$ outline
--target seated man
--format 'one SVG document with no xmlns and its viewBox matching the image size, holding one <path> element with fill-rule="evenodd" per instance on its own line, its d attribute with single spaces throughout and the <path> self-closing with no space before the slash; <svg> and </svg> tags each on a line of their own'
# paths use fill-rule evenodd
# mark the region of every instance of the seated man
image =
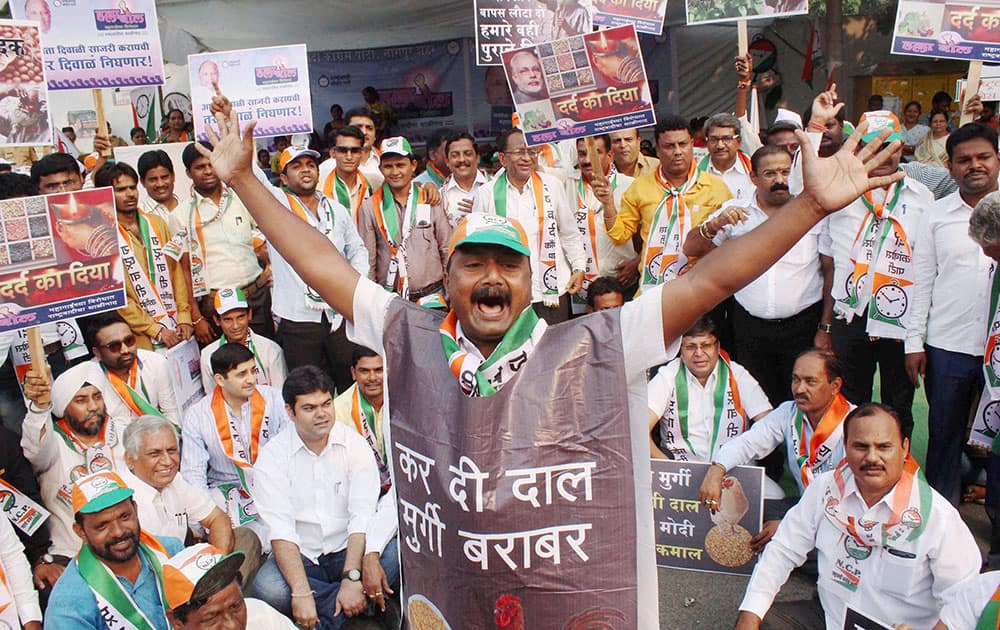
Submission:
<svg viewBox="0 0 1000 630">
<path fill-rule="evenodd" d="M 383 372 L 383 360 L 374 350 L 359 346 L 354 350 L 351 371 L 355 384 L 335 399 L 334 406 L 337 421 L 355 429 L 370 446 L 379 468 L 381 489 L 375 515 L 366 534 L 366 551 L 362 566 L 363 585 L 370 600 L 369 610 L 373 613 L 376 606 L 384 613 L 386 594 L 392 594 L 395 586 L 390 577 L 399 575 L 397 502 L 390 475 L 390 468 L 385 446 L 385 430 L 388 423 L 388 407 L 384 405 Z M 383 569 L 382 562 L 391 568 Z"/>
<path fill-rule="evenodd" d="M 278 390 L 282 387 L 287 371 L 284 356 L 280 346 L 269 338 L 254 333 L 250 326 L 253 315 L 247 298 L 239 288 L 226 287 L 219 290 L 214 297 L 215 322 L 222 332 L 221 337 L 204 347 L 201 352 L 201 369 L 202 379 L 206 394 L 210 394 L 215 385 L 210 358 L 217 349 L 228 342 L 241 343 L 252 351 L 257 367 L 256 380 L 259 385 L 269 385 Z"/>
<path fill-rule="evenodd" d="M 269 531 L 272 554 L 258 573 L 253 593 L 307 629 L 319 624 L 326 630 L 333 630 L 368 608 L 362 581 L 362 559 L 366 549 L 366 533 L 375 514 L 379 491 L 379 470 L 371 449 L 362 437 L 334 419 L 333 381 L 316 366 L 304 366 L 294 369 L 282 390 L 292 424 L 265 445 L 256 466 L 254 492 L 260 514 Z M 393 582 L 399 575 L 388 576 Z"/>
<path fill-rule="evenodd" d="M 978 572 L 981 560 L 977 544 L 955 508 L 928 485 L 915 460 L 909 455 L 909 442 L 899 415 L 889 407 L 868 402 L 847 415 L 843 428 L 846 458 L 835 470 L 815 477 L 796 506 L 788 512 L 760 558 L 747 587 L 736 626 L 738 630 L 761 628 L 761 621 L 771 609 L 768 626 L 778 621 L 780 627 L 843 628 L 847 607 L 867 616 L 909 624 L 915 628 L 930 628 L 938 618 L 947 589 Z M 803 563 L 814 547 L 818 555 L 818 600 L 771 604 L 793 568 Z"/>
<path fill-rule="evenodd" d="M 260 542 L 252 532 L 244 527 L 233 529 L 228 515 L 213 502 L 208 493 L 194 488 L 179 475 L 180 453 L 176 430 L 168 421 L 148 414 L 139 418 L 127 427 L 123 435 L 124 457 L 128 470 L 122 472 L 122 477 L 135 492 L 134 498 L 146 531 L 156 536 L 168 536 L 186 541 L 191 525 L 197 524 L 206 530 L 208 542 L 228 553 L 237 548 L 246 559 L 241 572 L 243 584 L 258 569 L 261 552 Z"/>
<path fill-rule="evenodd" d="M 172 538 L 158 539 L 141 530 L 133 493 L 116 473 L 107 471 L 83 477 L 73 486 L 72 501 L 75 518 L 74 530 L 84 543 L 78 555 L 69 564 L 54 588 L 47 607 L 45 625 L 51 629 L 96 630 L 114 630 L 133 627 L 151 630 L 168 630 L 160 587 L 159 567 L 172 555 L 183 549 L 183 542 Z"/>
<path fill-rule="evenodd" d="M 253 618 L 253 630 L 295 630 L 291 621 L 260 600 L 243 598 L 238 578 L 241 565 L 245 563 L 242 552 L 237 551 L 226 555 L 219 549 L 207 543 L 201 543 L 187 548 L 163 563 L 164 600 L 169 608 L 167 616 L 175 630 L 195 630 L 221 628 L 228 630 L 247 630 L 249 618 Z"/>
<path fill-rule="evenodd" d="M 733 361 L 721 350 L 714 321 L 705 315 L 681 336 L 680 356 L 661 367 L 648 386 L 651 457 L 700 462 L 713 461 L 722 446 L 743 433 L 750 422 L 755 421 L 771 411 L 771 405 L 755 379 L 741 366 Z M 651 435 L 658 425 L 659 443 Z"/>
<path fill-rule="evenodd" d="M 251 491 L 255 465 L 261 448 L 287 424 L 288 420 L 279 390 L 256 383 L 257 365 L 252 352 L 243 344 L 229 343 L 216 350 L 211 360 L 216 385 L 209 395 L 188 409 L 182 429 L 182 443 L 181 474 L 188 483 L 209 495 L 228 515 L 234 527 L 248 526 L 262 543 L 267 540 L 266 530 L 259 520 Z"/>
</svg>

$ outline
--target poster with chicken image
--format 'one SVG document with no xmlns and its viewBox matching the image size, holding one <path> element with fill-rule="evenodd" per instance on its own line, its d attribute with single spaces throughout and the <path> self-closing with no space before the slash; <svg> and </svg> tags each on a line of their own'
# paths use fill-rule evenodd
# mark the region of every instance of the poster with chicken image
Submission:
<svg viewBox="0 0 1000 630">
<path fill-rule="evenodd" d="M 48 105 L 49 101 L 39 38 L 39 30 L 36 24 L 11 20 L 0 20 L 0 146 L 25 146 L 46 145 L 52 143 L 52 131 L 49 120 Z"/>
<path fill-rule="evenodd" d="M 729 471 L 723 479 L 719 509 L 713 513 L 699 499 L 699 488 L 710 467 L 707 463 L 655 459 L 651 461 L 652 475 L 654 528 L 656 541 L 657 566 L 750 576 L 755 565 L 756 555 L 751 548 L 751 541 L 762 529 L 764 468 L 741 466 Z"/>
</svg>

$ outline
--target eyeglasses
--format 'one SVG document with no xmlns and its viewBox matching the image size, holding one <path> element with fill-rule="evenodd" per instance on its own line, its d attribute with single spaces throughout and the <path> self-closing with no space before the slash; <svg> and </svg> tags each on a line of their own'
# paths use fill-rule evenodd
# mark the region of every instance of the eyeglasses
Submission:
<svg viewBox="0 0 1000 630">
<path fill-rule="evenodd" d="M 132 347 L 136 345 L 137 341 L 136 336 L 130 334 L 123 339 L 114 341 L 107 344 L 98 344 L 98 345 L 116 353 L 120 352 L 124 346 Z"/>
<path fill-rule="evenodd" d="M 737 135 L 729 135 L 727 136 L 708 136 L 706 141 L 710 144 L 714 144 L 727 143 L 735 140 L 740 137 Z"/>
<path fill-rule="evenodd" d="M 352 147 L 334 146 L 334 152 L 342 154 L 347 154 L 360 155 L 364 151 L 364 147 Z"/>
<path fill-rule="evenodd" d="M 513 157 L 516 159 L 524 158 L 525 157 L 529 157 L 533 159 L 538 157 L 542 152 L 538 149 L 519 149 L 517 150 L 509 151 L 505 151 L 504 153 Z"/>
</svg>

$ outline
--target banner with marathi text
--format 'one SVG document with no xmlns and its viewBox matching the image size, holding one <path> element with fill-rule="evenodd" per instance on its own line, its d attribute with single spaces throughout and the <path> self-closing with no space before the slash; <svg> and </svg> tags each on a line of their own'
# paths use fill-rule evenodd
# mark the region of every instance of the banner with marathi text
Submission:
<svg viewBox="0 0 1000 630">
<path fill-rule="evenodd" d="M 504 52 L 538 43 L 589 33 L 593 30 L 595 19 L 591 2 L 554 0 L 474 0 L 478 65 L 501 65 L 501 57 Z"/>
<path fill-rule="evenodd" d="M 154 0 L 10 0 L 13 18 L 39 22 L 49 89 L 53 90 L 155 85 L 164 84 L 163 62 Z"/>
<path fill-rule="evenodd" d="M 598 26 L 613 27 L 634 24 L 638 32 L 656 35 L 661 35 L 667 6 L 667 0 L 594 0 L 596 11 L 593 22 Z"/>
<path fill-rule="evenodd" d="M 118 250 L 117 223 L 113 191 L 110 187 L 41 196 L 11 199 L 0 201 L 4 238 L 0 243 L 0 333 L 121 308 L 126 304 L 123 269 Z"/>
<path fill-rule="evenodd" d="M 897 54 L 994 62 L 1000 61 L 1000 0 L 984 0 L 977 2 L 917 2 L 902 0 L 898 5 L 891 53 Z"/>
</svg>

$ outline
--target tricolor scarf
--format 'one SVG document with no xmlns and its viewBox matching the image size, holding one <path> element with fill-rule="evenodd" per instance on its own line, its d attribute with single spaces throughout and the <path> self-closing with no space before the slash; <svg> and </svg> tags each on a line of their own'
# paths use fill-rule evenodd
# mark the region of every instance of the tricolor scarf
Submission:
<svg viewBox="0 0 1000 630">
<path fill-rule="evenodd" d="M 84 458 L 84 470 L 78 472 L 81 476 L 108 470 L 113 470 L 115 466 L 114 461 L 113 448 L 117 445 L 118 437 L 111 418 L 106 418 L 98 441 L 88 447 L 79 441 L 65 419 L 59 419 L 53 423 L 53 429 L 68 448 Z M 57 495 L 59 499 L 68 507 L 72 505 L 71 497 L 73 481 L 69 481 L 60 488 Z M 66 478 L 75 480 L 77 477 L 71 474 L 80 467 L 75 467 L 73 471 L 68 471 Z"/>
<path fill-rule="evenodd" d="M 688 407 L 689 403 L 688 372 L 683 362 L 679 361 L 679 368 L 675 377 L 674 391 L 663 417 L 668 442 L 665 446 L 676 461 L 712 461 L 719 447 L 744 432 L 747 426 L 746 413 L 741 404 L 738 388 L 728 355 L 722 350 L 715 371 L 716 381 L 713 396 L 711 441 L 708 452 L 698 453 L 689 440 L 689 422 Z"/>
<path fill-rule="evenodd" d="M 450 311 L 439 328 L 443 349 L 451 371 L 458 381 L 464 393 L 469 397 L 492 396 L 517 374 L 527 361 L 535 345 L 539 342 L 547 327 L 546 322 L 538 317 L 530 304 L 518 317 L 488 358 L 482 361 L 477 353 L 470 352 L 463 346 L 470 343 L 464 338 L 454 310 Z"/>
<path fill-rule="evenodd" d="M 868 309 L 867 331 L 870 336 L 880 338 L 903 339 L 906 333 L 905 324 L 908 306 L 912 298 L 911 289 L 914 279 L 914 270 L 911 250 L 905 230 L 895 212 L 903 187 L 902 183 L 894 183 L 887 189 L 884 204 L 875 204 L 870 190 L 860 198 L 868 211 L 859 228 L 852 247 L 851 260 L 853 271 L 844 287 L 833 287 L 836 309 L 843 314 L 861 315 Z"/>
<path fill-rule="evenodd" d="M 127 382 L 114 372 L 109 370 L 101 363 L 101 367 L 113 388 L 121 399 L 127 405 L 134 416 L 151 415 L 165 418 L 161 411 L 151 403 L 148 390 L 141 375 L 142 363 L 137 354 L 130 368 Z"/>
<path fill-rule="evenodd" d="M 222 198 L 215 214 L 206 221 L 202 220 L 197 200 L 198 194 L 193 192 L 190 203 L 188 220 L 184 229 L 183 238 L 187 240 L 190 257 L 190 267 L 192 279 L 192 291 L 195 297 L 201 297 L 209 294 L 210 290 L 206 278 L 206 260 L 207 256 L 206 243 L 203 232 L 203 227 L 220 219 L 230 207 L 234 195 L 228 187 L 223 187 Z"/>
<path fill-rule="evenodd" d="M 657 207 L 647 236 L 642 259 L 641 289 L 645 291 L 676 277 L 687 262 L 682 250 L 682 245 L 692 219 L 688 214 L 684 197 L 698 182 L 700 174 L 692 160 L 686 182 L 680 187 L 673 187 L 664 177 L 659 168 L 654 171 L 654 177 L 665 193 Z"/>
<path fill-rule="evenodd" d="M 809 424 L 802 411 L 796 408 L 793 424 L 793 431 L 790 447 L 796 455 L 802 486 L 807 488 L 816 475 L 825 469 L 832 455 L 843 438 L 843 421 L 852 409 L 851 405 L 842 394 L 838 393 L 814 430 L 811 439 L 806 440 L 806 429 Z"/>
<path fill-rule="evenodd" d="M 20 628 L 19 614 L 14 600 L 13 593 L 8 580 L 2 559 L 0 559 L 0 627 L 9 628 Z"/>
<path fill-rule="evenodd" d="M 748 155 L 741 151 L 737 151 L 737 160 L 744 166 L 744 172 L 748 175 L 753 172 L 751 160 Z M 711 155 L 709 154 L 703 157 L 698 164 L 698 168 L 699 172 L 706 172 L 711 164 Z"/>
<path fill-rule="evenodd" d="M 333 236 L 335 221 L 333 205 L 327 196 L 319 195 L 319 201 L 316 218 L 299 197 L 288 189 L 284 189 L 289 208 L 295 215 L 320 232 L 332 243 L 334 242 Z M 326 312 L 331 324 L 331 329 L 339 328 L 342 319 L 322 298 L 317 292 L 305 284 L 304 293 L 304 300 L 307 308 Z"/>
<path fill-rule="evenodd" d="M 1000 415 L 996 411 L 999 405 L 993 404 L 1000 400 L 1000 276 L 997 272 L 997 265 L 994 261 L 991 265 L 990 278 L 990 294 L 988 328 L 984 356 L 984 387 L 980 400 L 970 437 L 970 442 L 997 449 L 1000 445 Z"/>
<path fill-rule="evenodd" d="M 383 439 L 376 425 L 376 414 L 382 411 L 377 412 L 360 392 L 360 388 L 356 384 L 352 398 L 352 405 L 351 414 L 356 428 L 372 449 L 378 465 L 381 485 L 383 492 L 391 488 L 391 477 Z"/>
<path fill-rule="evenodd" d="M 600 265 L 598 256 L 597 237 L 597 212 L 603 210 L 603 205 L 599 201 L 593 204 L 589 201 L 593 194 L 591 185 L 581 176 L 577 183 L 576 199 L 577 203 L 577 210 L 575 214 L 576 224 L 582 238 L 587 259 L 582 289 L 572 297 L 573 312 L 584 312 L 587 302 L 587 291 L 591 282 L 600 275 Z M 609 174 L 605 174 L 610 183 L 612 192 L 617 188 L 617 171 L 612 163 Z"/>
<path fill-rule="evenodd" d="M 826 484 L 823 501 L 825 515 L 841 533 L 845 555 L 831 565 L 832 581 L 852 592 L 856 591 L 863 578 L 864 563 L 859 562 L 869 557 L 875 548 L 915 541 L 924 531 L 931 513 L 932 501 L 932 490 L 915 460 L 908 454 L 905 459 L 901 477 L 894 487 L 890 519 L 885 522 L 874 520 L 869 521 L 857 519 L 843 509 L 843 500 L 848 482 L 853 476 L 846 459 L 838 464 L 831 481 Z"/>
<path fill-rule="evenodd" d="M 557 229 L 553 199 L 548 187 L 537 173 L 531 173 L 531 183 L 537 215 L 538 226 L 537 267 L 534 272 L 541 281 L 543 293 L 543 304 L 552 307 L 559 305 L 559 291 L 557 269 Z M 499 216 L 507 218 L 507 195 L 508 179 L 505 171 L 494 179 L 493 192 L 495 213 Z"/>
<path fill-rule="evenodd" d="M 3 497 L 0 507 L 10 522 L 28 536 L 33 535 L 49 516 L 50 512 L 27 496 L 19 491 L 12 485 L 0 478 L 0 497 Z"/>
<path fill-rule="evenodd" d="M 177 306 L 168 265 L 163 246 L 168 240 L 144 212 L 137 210 L 136 215 L 141 241 L 146 253 L 146 259 L 140 262 L 131 247 L 131 234 L 119 223 L 119 247 L 123 264 L 127 275 L 132 283 L 140 305 L 144 311 L 159 324 L 172 330 L 177 328 Z"/>
<path fill-rule="evenodd" d="M 384 184 L 372 195 L 372 204 L 377 225 L 387 245 L 391 255 L 384 288 L 401 295 L 405 300 L 408 296 L 409 286 L 408 282 L 406 245 L 416 220 L 417 206 L 424 202 L 424 193 L 420 186 L 413 183 L 401 219 L 396 210 L 394 198 L 388 184 Z"/>
<path fill-rule="evenodd" d="M 253 354 L 257 368 L 256 381 L 258 385 L 270 385 L 267 373 L 253 341 L 253 333 L 252 329 L 248 329 L 246 339 L 244 344 Z M 229 342 L 224 334 L 220 336 L 219 347 Z"/>
<path fill-rule="evenodd" d="M 94 554 L 89 545 L 84 544 L 77 556 L 77 567 L 81 575 L 94 595 L 104 623 L 110 628 L 117 630 L 153 630 L 157 627 L 151 619 L 150 611 L 144 611 L 123 587 L 113 572 Z M 165 600 L 162 578 L 162 563 L 169 559 L 166 550 L 158 540 L 144 531 L 140 531 L 138 553 L 144 556 L 155 576 L 156 587 L 163 606 L 156 619 L 163 624 L 168 607 Z"/>
<path fill-rule="evenodd" d="M 357 196 L 357 203 L 352 203 L 350 191 L 344 181 L 336 175 L 336 171 L 330 173 L 324 183 L 323 188 L 323 193 L 326 197 L 331 199 L 335 197 L 345 208 L 349 209 L 356 226 L 358 225 L 360 212 L 359 211 L 361 205 L 364 199 L 371 195 L 371 187 L 364 175 L 359 170 L 356 174 L 359 180 L 358 184 L 362 189 Z"/>
<path fill-rule="evenodd" d="M 1000 587 L 998 587 L 984 608 L 978 620 L 975 630 L 997 630 L 1000 626 Z"/>
<path fill-rule="evenodd" d="M 236 417 L 229 411 L 220 386 L 216 386 L 212 395 L 211 408 L 222 450 L 235 466 L 243 491 L 240 497 L 247 498 L 246 504 L 251 503 L 250 492 L 252 485 L 252 471 L 262 442 L 266 443 L 269 437 L 269 428 L 270 418 L 266 408 L 266 401 L 256 388 L 250 399 L 251 410 L 250 427 L 250 436 L 243 436 L 241 426 L 242 417 Z M 230 516 L 237 526 L 255 518 L 248 510 L 246 505 L 241 504 L 237 515 L 230 510 Z"/>
<path fill-rule="evenodd" d="M 167 130 L 156 139 L 154 143 L 160 144 L 160 143 L 183 142 L 190 142 L 193 140 L 189 136 L 187 130 L 183 131 L 179 139 L 175 141 L 169 141 L 170 130 Z"/>
<path fill-rule="evenodd" d="M 432 162 L 428 161 L 425 173 L 437 189 L 444 185 L 447 176 L 435 166 Z"/>
</svg>

